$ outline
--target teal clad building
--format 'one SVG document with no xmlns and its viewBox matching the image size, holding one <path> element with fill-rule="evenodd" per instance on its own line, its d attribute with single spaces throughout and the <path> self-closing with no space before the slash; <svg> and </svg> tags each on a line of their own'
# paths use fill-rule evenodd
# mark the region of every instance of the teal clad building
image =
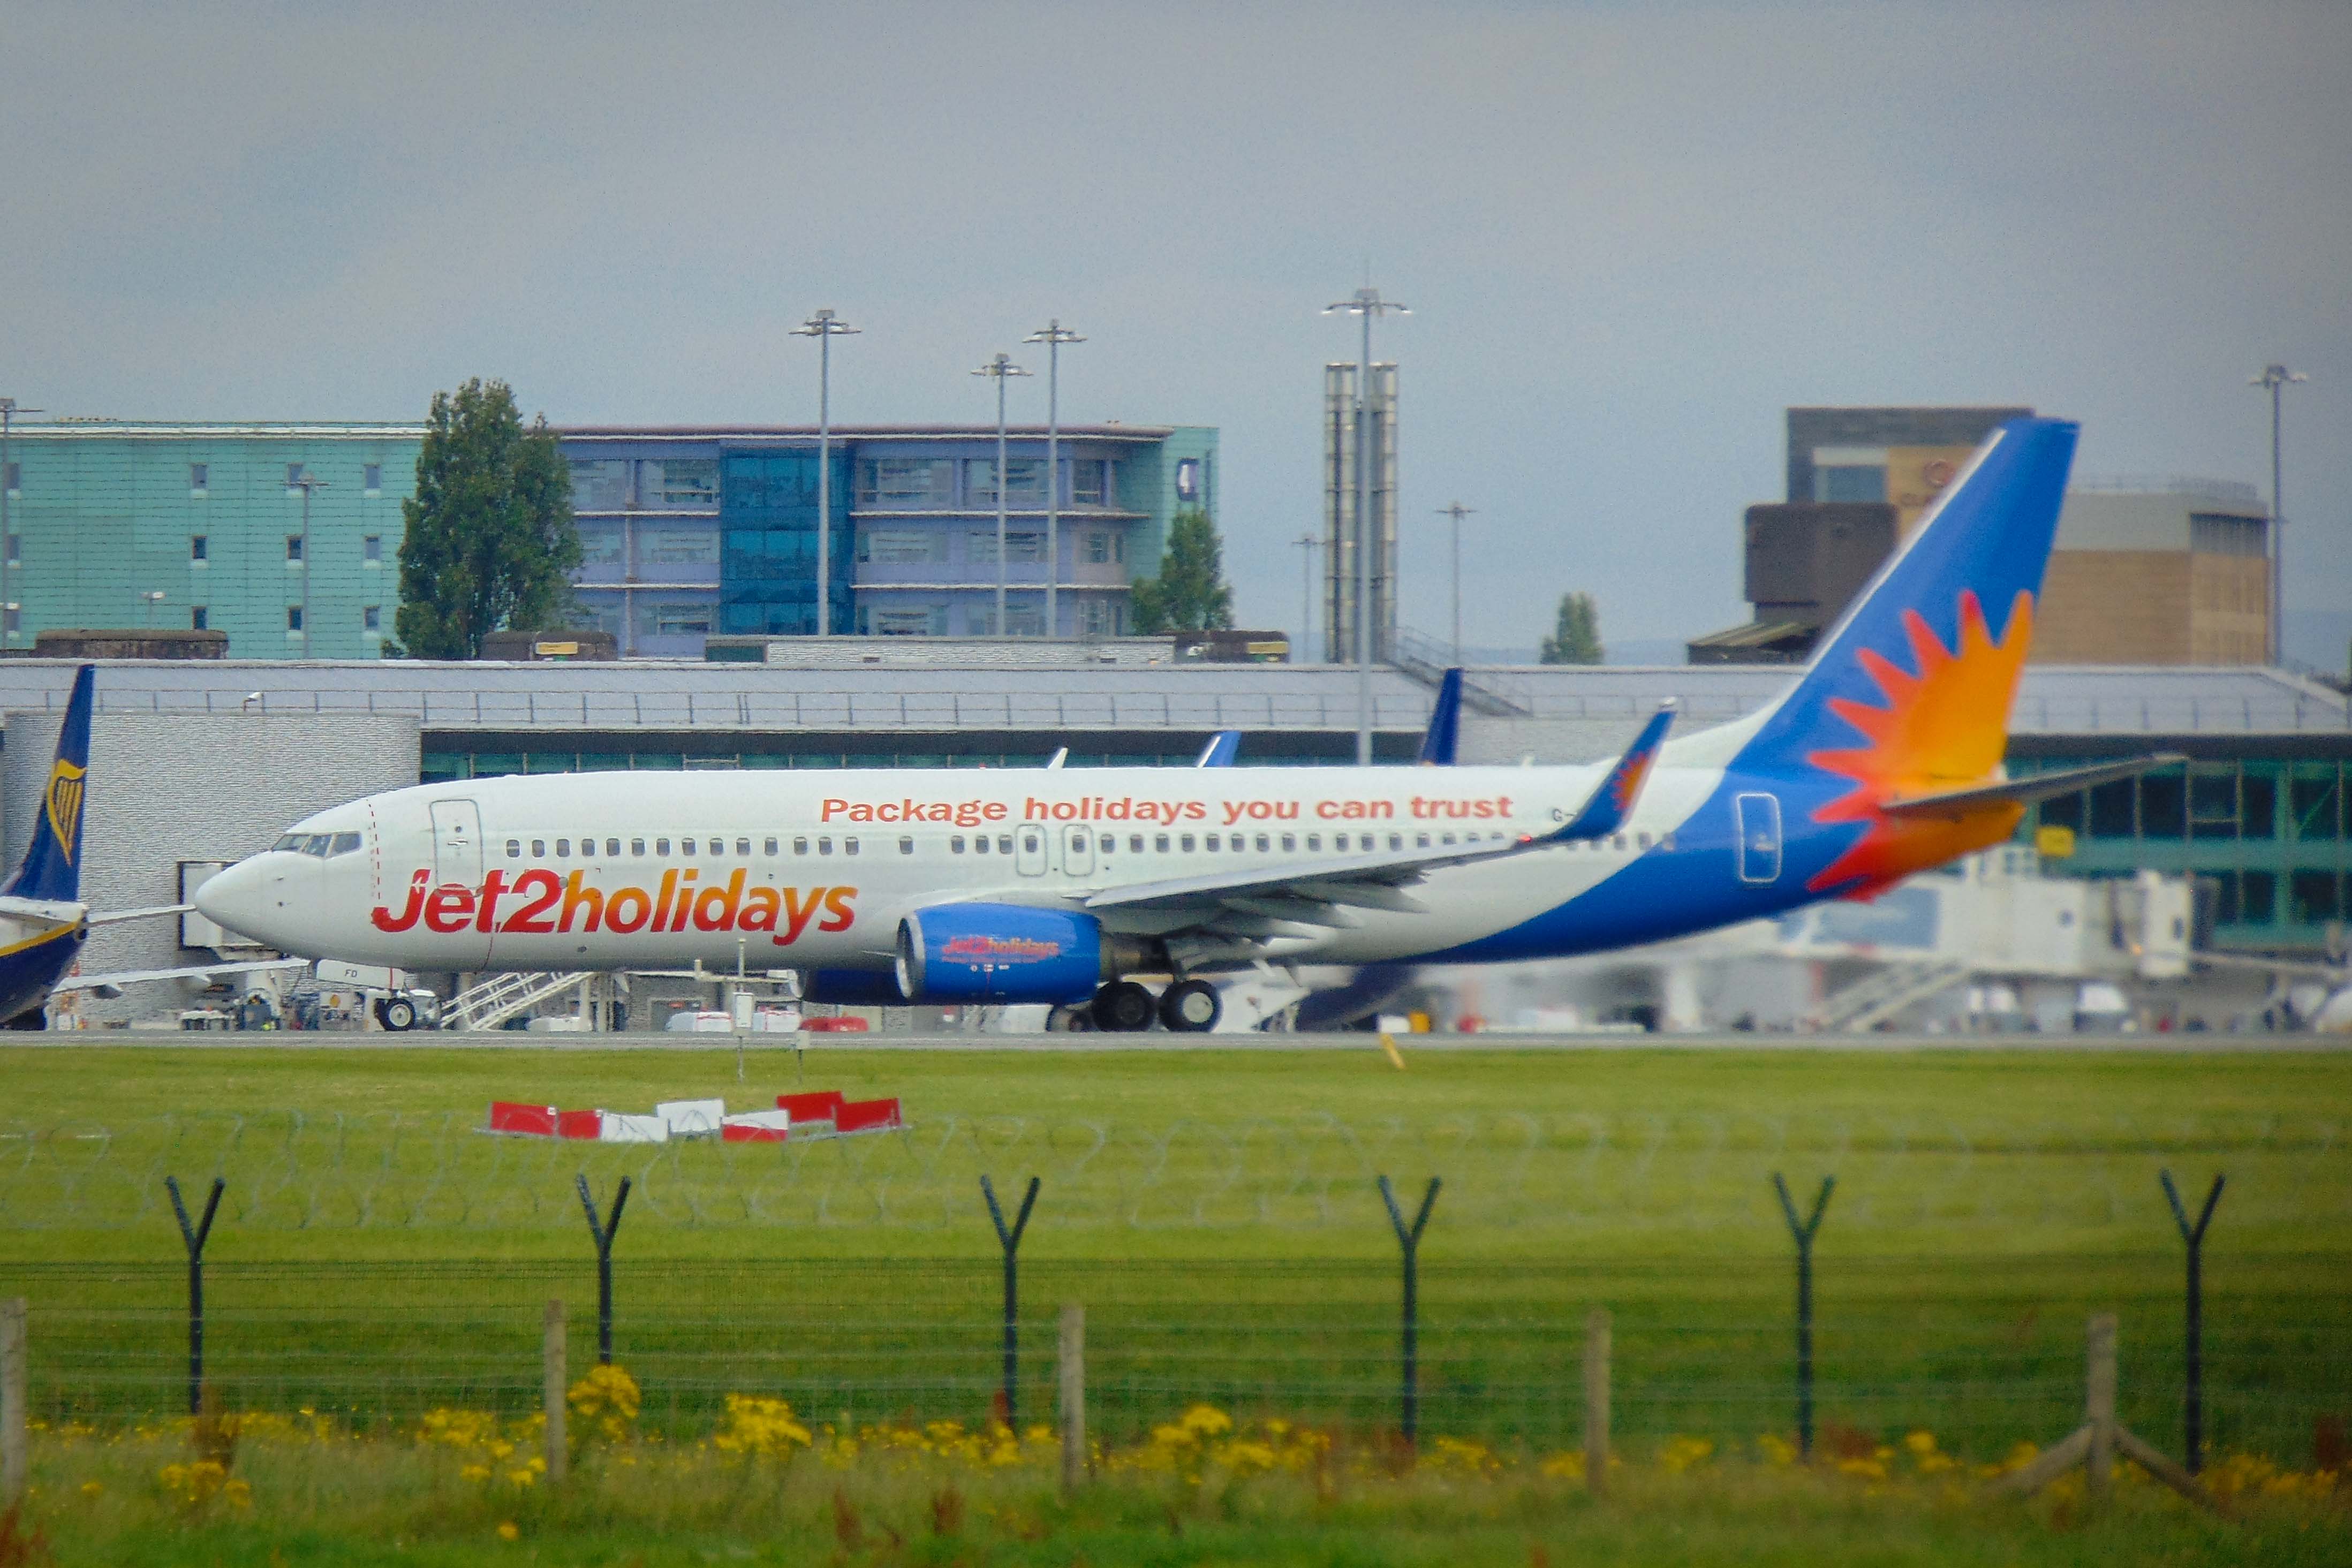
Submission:
<svg viewBox="0 0 2352 1568">
<path fill-rule="evenodd" d="M 9 443 L 6 565 L 0 576 L 0 646 L 28 649 L 41 629 L 76 627 L 202 629 L 226 632 L 233 657 L 339 659 L 376 657 L 394 626 L 403 500 L 412 494 L 423 426 L 383 423 L 177 423 L 85 420 L 16 426 Z"/>
</svg>

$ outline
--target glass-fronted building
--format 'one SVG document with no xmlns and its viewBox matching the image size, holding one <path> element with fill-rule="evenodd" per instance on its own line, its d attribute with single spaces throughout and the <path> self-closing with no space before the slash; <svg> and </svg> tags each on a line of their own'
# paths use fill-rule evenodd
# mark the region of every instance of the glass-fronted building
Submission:
<svg viewBox="0 0 2352 1568">
<path fill-rule="evenodd" d="M 5 647 L 27 648 L 42 628 L 150 626 L 224 631 L 233 658 L 375 657 L 394 628 L 403 500 L 412 495 L 424 427 L 411 423 L 173 423 L 90 420 L 17 424 L 7 456 L 7 565 L 0 573 Z M 915 635 L 1115 635 L 1127 631 L 1130 581 L 1157 570 L 1169 522 L 1187 506 L 1215 513 L 1217 434 L 1213 428 L 1104 424 L 1061 431 L 1049 493 L 1046 431 L 1026 425 L 1009 432 L 1001 569 L 994 426 L 845 425 L 831 443 L 828 622 L 835 632 Z M 698 658 L 710 633 L 807 634 L 817 631 L 819 441 L 814 426 L 596 427 L 562 431 L 583 550 L 576 593 L 586 624 L 614 632 L 628 656 Z M 1003 626 L 996 624 L 999 572 L 1005 587 Z"/>
</svg>

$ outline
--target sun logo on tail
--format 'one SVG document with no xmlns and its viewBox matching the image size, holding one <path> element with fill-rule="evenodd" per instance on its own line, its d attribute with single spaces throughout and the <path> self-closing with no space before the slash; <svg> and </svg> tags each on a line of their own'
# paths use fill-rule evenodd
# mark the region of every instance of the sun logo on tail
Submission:
<svg viewBox="0 0 2352 1568">
<path fill-rule="evenodd" d="M 2007 721 L 2031 641 L 2033 599 L 2024 591 L 2016 594 L 2002 638 L 1995 643 L 1976 593 L 1966 590 L 1959 596 L 1958 648 L 1948 650 L 1916 609 L 1902 612 L 1914 672 L 1866 647 L 1856 657 L 1884 699 L 1884 706 L 1836 696 L 1827 706 L 1863 737 L 1864 746 L 1809 753 L 1810 764 L 1852 781 L 1854 788 L 1811 814 L 1817 823 L 1869 823 L 1866 831 L 1808 883 L 1810 888 L 1867 895 L 1907 875 L 1996 842 L 2012 831 L 2023 808 L 2012 803 L 1996 803 L 1958 821 L 1888 818 L 1878 808 L 1891 800 L 1968 787 L 1995 779 L 2005 749 Z"/>
<path fill-rule="evenodd" d="M 75 854 L 76 835 L 85 792 L 86 770 L 62 759 L 55 762 L 45 801 L 48 822 L 62 854 L 69 864 Z"/>
</svg>

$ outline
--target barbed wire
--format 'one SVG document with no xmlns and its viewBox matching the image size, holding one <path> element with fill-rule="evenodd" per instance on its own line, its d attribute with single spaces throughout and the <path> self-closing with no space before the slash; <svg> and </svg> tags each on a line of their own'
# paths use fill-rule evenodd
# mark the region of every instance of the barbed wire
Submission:
<svg viewBox="0 0 2352 1568">
<path fill-rule="evenodd" d="M 292 1111 L 184 1113 L 112 1124 L 0 1124 L 0 1230 L 135 1230 L 169 1220 L 162 1178 L 227 1179 L 223 1224 L 250 1230 L 534 1230 L 579 1225 L 572 1176 L 633 1180 L 631 1226 L 689 1229 L 791 1226 L 944 1230 L 970 1226 L 978 1175 L 1038 1174 L 1045 1180 L 1055 1227 L 1157 1231 L 1328 1228 L 1376 1223 L 1375 1174 L 1444 1173 L 1450 1218 L 1483 1228 L 1747 1228 L 1774 1214 L 1766 1183 L 1774 1169 L 1839 1173 L 1839 1230 L 1876 1235 L 1954 1226 L 2078 1231 L 2143 1220 L 2158 1166 L 2191 1158 L 2230 1166 L 2233 1226 L 2309 1226 L 2352 1218 L 2352 1159 L 2340 1117 L 2247 1114 L 2029 1121 L 1883 1116 L 1566 1112 L 1347 1119 L 1326 1113 L 1157 1122 L 937 1113 L 901 1132 L 757 1145 L 692 1139 L 635 1145 L 487 1135 L 476 1113 L 321 1114 Z"/>
</svg>

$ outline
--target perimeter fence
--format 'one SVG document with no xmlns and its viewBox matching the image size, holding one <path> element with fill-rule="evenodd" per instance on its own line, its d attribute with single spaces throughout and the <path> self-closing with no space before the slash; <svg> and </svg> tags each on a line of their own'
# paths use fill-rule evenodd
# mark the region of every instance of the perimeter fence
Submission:
<svg viewBox="0 0 2352 1568">
<path fill-rule="evenodd" d="M 436 1406 L 524 1413 L 539 1405 L 546 1302 L 570 1302 L 571 1365 L 595 1359 L 602 1268 L 612 1355 L 644 1385 L 649 1423 L 680 1434 L 708 1432 L 730 1393 L 783 1397 L 817 1421 L 963 1420 L 1054 1409 L 1055 1308 L 1087 1308 L 1087 1399 L 1096 1433 L 1125 1441 L 1192 1404 L 1350 1428 L 1463 1435 L 1546 1450 L 1576 1441 L 1587 1312 L 1613 1314 L 1616 1427 L 1630 1441 L 1806 1431 L 1855 1444 L 1925 1428 L 1953 1452 L 1988 1456 L 2069 1428 L 2081 1412 L 2085 1317 L 2122 1314 L 2122 1420 L 2150 1436 L 2181 1433 L 2193 1375 L 2205 1446 L 2299 1458 L 2352 1412 L 2352 1169 L 2336 1118 L 2187 1114 L 2159 1122 L 1623 1113 L 1122 1121 L 938 1115 L 903 1133 L 778 1144 L 614 1145 L 485 1136 L 460 1116 L 178 1115 L 121 1124 L 0 1130 L 0 1294 L 30 1300 L 32 1410 L 51 1418 L 136 1422 L 186 1410 L 197 1375 L 232 1408 L 331 1412 L 356 1425 L 410 1422 Z M 2175 1209 L 2158 1174 L 2178 1166 L 2192 1200 L 2230 1173 L 2210 1237 Z M 2191 1338 L 2183 1273 L 2191 1230 L 2202 1252 L 2201 1322 Z M 202 1285 L 201 1374 L 190 1366 L 191 1305 Z M 199 1218 L 215 1180 L 221 1195 L 208 1239 Z M 164 1178 L 187 1193 L 184 1230 Z"/>
</svg>

